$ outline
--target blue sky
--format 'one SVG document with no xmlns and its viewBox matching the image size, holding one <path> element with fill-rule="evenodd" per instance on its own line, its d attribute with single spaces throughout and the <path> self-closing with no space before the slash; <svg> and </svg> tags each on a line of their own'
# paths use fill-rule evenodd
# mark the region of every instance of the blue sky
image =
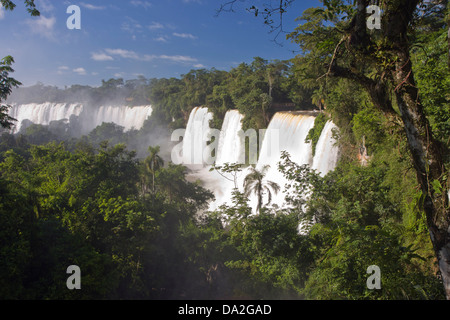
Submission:
<svg viewBox="0 0 450 320">
<path fill-rule="evenodd" d="M 47 85 L 62 86 L 76 84 L 99 86 L 102 79 L 118 78 L 133 79 L 142 74 L 147 78 L 178 77 L 196 68 L 228 70 L 243 62 L 251 62 L 255 56 L 259 56 L 267 60 L 292 58 L 297 47 L 281 35 L 277 39 L 283 46 L 273 43 L 274 35 L 263 23 L 262 18 L 256 18 L 245 10 L 249 3 L 238 3 L 235 13 L 223 13 L 216 17 L 216 11 L 225 0 L 93 0 L 75 1 L 53 0 L 36 0 L 37 6 L 41 13 L 41 17 L 31 17 L 26 11 L 22 0 L 15 0 L 17 6 L 13 12 L 0 9 L 0 29 L 2 33 L 0 56 L 12 55 L 15 60 L 13 77 L 20 81 L 26 86 L 32 85 L 39 81 Z M 284 20 L 286 30 L 294 30 L 296 23 L 294 19 L 308 7 L 321 5 L 318 0 L 297 0 L 290 9 Z M 78 5 L 81 10 L 81 30 L 71 30 L 67 28 L 66 22 L 70 15 L 66 11 L 69 5 Z M 268 1 L 254 0 L 257 5 Z"/>
</svg>

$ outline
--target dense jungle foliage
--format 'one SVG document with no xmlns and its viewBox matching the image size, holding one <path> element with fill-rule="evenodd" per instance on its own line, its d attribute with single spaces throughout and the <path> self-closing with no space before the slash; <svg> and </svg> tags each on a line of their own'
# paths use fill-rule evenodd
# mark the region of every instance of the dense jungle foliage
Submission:
<svg viewBox="0 0 450 320">
<path fill-rule="evenodd" d="M 372 102 L 363 86 L 348 79 L 323 76 L 328 68 L 319 63 L 324 56 L 331 57 L 340 37 L 325 22 L 330 11 L 309 9 L 301 17 L 305 23 L 289 36 L 306 52 L 288 61 L 268 61 L 258 57 L 229 71 L 193 70 L 179 79 L 110 79 L 97 88 L 76 85 L 63 89 L 41 85 L 18 89 L 24 100 L 15 102 L 73 101 L 94 104 L 112 101 L 134 105 L 151 104 L 155 110 L 141 130 L 126 132 L 114 124 L 104 124 L 83 137 L 64 136 L 65 128 L 34 125 L 15 135 L 3 131 L 0 141 L 0 297 L 4 299 L 400 299 L 446 299 L 423 208 L 424 198 L 417 181 L 403 126 L 396 117 L 386 117 Z M 290 180 L 290 192 L 286 196 L 287 210 L 265 205 L 254 216 L 244 194 L 236 190 L 232 203 L 213 212 L 204 212 L 213 195 L 198 182 L 187 181 L 188 170 L 160 154 L 159 146 L 149 146 L 146 157 L 136 157 L 132 140 L 144 132 L 151 132 L 162 123 L 172 129 L 184 126 L 190 111 L 194 106 L 208 106 L 215 116 L 213 126 L 219 128 L 225 112 L 236 108 L 245 115 L 244 128 L 266 128 L 276 104 L 293 104 L 296 111 L 316 109 L 322 112 L 308 139 L 316 142 L 325 120 L 331 118 L 340 130 L 335 132 L 341 152 L 338 167 L 323 178 L 306 166 L 299 166 L 285 153 L 278 169 Z M 448 156 L 450 125 L 450 79 L 447 37 L 448 2 L 435 13 L 416 23 L 410 51 L 416 83 L 432 130 L 442 147 L 446 166 L 450 165 Z M 2 102 L 17 83 L 10 79 L 12 59 L 3 59 L 1 67 Z M 68 265 L 79 265 L 82 273 L 82 290 L 67 290 Z M 381 271 L 381 290 L 370 290 L 366 284 L 369 265 L 378 265 Z M 360 148 L 365 148 L 370 156 L 367 165 L 361 165 Z M 435 183 L 435 192 L 446 198 L 442 184 Z M 232 166 L 222 170 L 229 174 L 240 168 Z M 302 196 L 307 192 L 311 195 L 306 201 Z"/>
</svg>

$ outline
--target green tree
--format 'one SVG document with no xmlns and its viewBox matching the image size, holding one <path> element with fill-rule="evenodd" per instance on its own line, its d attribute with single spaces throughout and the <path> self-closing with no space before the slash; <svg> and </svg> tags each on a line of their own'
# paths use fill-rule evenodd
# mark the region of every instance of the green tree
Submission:
<svg viewBox="0 0 450 320">
<path fill-rule="evenodd" d="M 11 118 L 8 114 L 9 106 L 1 104 L 1 102 L 6 99 L 11 92 L 12 88 L 17 87 L 22 84 L 20 82 L 10 77 L 9 78 L 9 73 L 14 71 L 11 66 L 14 61 L 13 57 L 9 56 L 5 56 L 0 62 L 0 126 L 6 128 L 10 129 L 12 126 L 15 119 Z M 25 0 L 25 4 L 27 9 L 31 16 L 39 16 L 40 12 L 36 8 L 34 0 Z M 15 3 L 10 0 L 0 0 L 0 3 L 5 10 L 11 11 L 16 7 Z"/>
<path fill-rule="evenodd" d="M 267 193 L 268 199 L 266 205 L 271 203 L 272 197 L 272 191 L 276 194 L 279 192 L 280 188 L 278 184 L 272 181 L 265 181 L 264 178 L 270 166 L 265 164 L 259 171 L 253 167 L 250 168 L 250 172 L 246 176 L 244 180 L 244 196 L 249 197 L 253 192 L 257 197 L 257 204 L 256 211 L 259 213 L 263 205 L 263 198 L 265 193 Z"/>
<path fill-rule="evenodd" d="M 403 177 L 392 183 L 388 181 L 403 171 L 402 167 L 390 168 L 391 163 L 398 163 L 399 159 L 389 154 L 389 158 L 384 158 L 371 162 L 366 166 L 361 166 L 356 162 L 341 162 L 335 170 L 324 177 L 319 176 L 307 166 L 300 166 L 290 160 L 289 155 L 285 153 L 279 167 L 288 180 L 290 185 L 286 199 L 289 206 L 284 211 L 300 218 L 301 234 L 307 236 L 309 245 L 305 248 L 307 253 L 313 250 L 313 259 L 305 267 L 312 272 L 306 278 L 305 286 L 300 290 L 308 299 L 443 299 L 445 295 L 440 282 L 432 270 L 433 263 L 431 242 L 426 240 L 420 232 L 410 234 L 406 231 L 402 221 L 402 197 L 406 198 L 404 190 L 412 177 Z M 367 276 L 366 272 L 368 265 L 376 265 L 382 268 L 382 290 L 378 291 L 368 290 L 366 283 Z M 378 143 L 386 145 L 387 137 Z M 382 157 L 381 153 L 376 153 L 377 159 Z M 386 151 L 392 150 L 390 145 Z M 407 239 L 414 236 L 413 241 Z"/>
<path fill-rule="evenodd" d="M 420 17 L 427 17 L 433 12 L 443 12 L 447 9 L 448 1 L 431 2 L 420 0 L 411 1 L 407 0 L 382 1 L 380 5 L 382 12 L 381 30 L 370 31 L 367 27 L 367 8 L 372 2 L 368 0 L 350 1 L 346 0 L 334 1 L 322 0 L 324 7 L 308 10 L 309 20 L 302 24 L 290 35 L 308 55 L 318 58 L 317 66 L 324 66 L 322 74 L 316 75 L 316 79 L 346 79 L 364 88 L 374 106 L 388 118 L 401 123 L 403 128 L 416 175 L 424 199 L 423 206 L 435 252 L 448 296 L 450 300 L 450 246 L 448 234 L 450 216 L 448 197 L 442 196 L 447 191 L 435 187 L 446 185 L 447 171 L 443 155 L 448 152 L 448 148 L 441 144 L 432 130 L 424 110 L 423 99 L 416 84 L 417 80 L 413 67 L 414 62 L 411 58 L 411 48 L 414 44 L 414 35 L 422 30 Z M 283 14 L 293 1 L 285 0 L 265 6 L 266 10 L 259 10 L 253 7 L 256 15 L 262 14 L 267 24 L 274 26 L 273 19 L 275 14 Z M 441 28 L 447 27 L 444 13 L 439 22 Z M 237 1 L 229 1 L 226 5 L 233 6 Z"/>
<path fill-rule="evenodd" d="M 2 101 L 6 99 L 11 92 L 13 87 L 17 87 L 22 84 L 13 78 L 9 77 L 9 73 L 14 71 L 11 66 L 14 60 L 11 56 L 7 56 L 0 61 L 0 126 L 4 128 L 11 129 L 14 124 L 15 119 L 9 116 L 8 113 L 10 106 L 2 104 Z"/>
<path fill-rule="evenodd" d="M 155 178 L 157 170 L 159 170 L 164 164 L 164 160 L 160 157 L 158 153 L 160 152 L 160 146 L 154 146 L 156 147 L 149 146 L 148 151 L 151 154 L 144 160 L 146 171 L 147 169 L 148 174 L 150 174 L 152 178 L 152 191 L 154 194 L 155 190 Z"/>
<path fill-rule="evenodd" d="M 432 133 L 417 86 L 410 51 L 412 44 L 410 34 L 418 31 L 415 14 L 427 9 L 423 1 L 410 1 L 400 0 L 381 3 L 383 12 L 382 27 L 378 32 L 369 32 L 366 25 L 366 11 L 369 1 L 360 0 L 352 4 L 345 1 L 332 2 L 324 1 L 325 10 L 320 13 L 326 19 L 326 14 L 337 20 L 338 16 L 344 16 L 348 22 L 336 23 L 332 30 L 344 30 L 342 37 L 335 46 L 334 54 L 326 59 L 329 66 L 326 74 L 333 77 L 349 79 L 358 83 L 366 90 L 375 107 L 389 117 L 400 119 L 403 126 L 421 191 L 424 197 L 423 208 L 427 216 L 428 226 L 449 299 L 450 297 L 450 286 L 449 269 L 450 245 L 447 240 L 450 213 L 448 207 L 448 198 L 440 196 L 431 185 L 434 180 L 443 183 L 446 173 L 442 155 L 446 150 L 436 139 L 436 135 Z M 298 39 L 304 38 L 306 34 L 301 32 L 296 35 Z M 372 75 L 366 72 L 368 65 L 372 69 Z M 398 109 L 398 113 L 394 107 L 394 103 Z M 443 1 L 441 6 L 446 9 Z M 389 98 L 392 93 L 394 98 Z"/>
<path fill-rule="evenodd" d="M 34 0 L 26 0 L 24 1 L 27 8 L 27 10 L 30 14 L 32 16 L 39 16 L 40 14 L 39 10 L 36 9 L 36 5 Z M 12 11 L 16 6 L 14 2 L 10 0 L 0 0 L 0 2 L 6 11 L 7 10 Z"/>
</svg>

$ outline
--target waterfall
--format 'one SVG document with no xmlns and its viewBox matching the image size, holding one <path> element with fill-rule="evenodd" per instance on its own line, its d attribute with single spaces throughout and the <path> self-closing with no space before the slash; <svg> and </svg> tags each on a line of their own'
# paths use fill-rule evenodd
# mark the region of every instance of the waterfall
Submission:
<svg viewBox="0 0 450 320">
<path fill-rule="evenodd" d="M 216 161 L 216 165 L 222 165 L 226 163 L 245 163 L 245 144 L 238 133 L 242 130 L 242 123 L 243 115 L 236 110 L 228 110 L 225 116 L 220 134 L 218 147 Z"/>
<path fill-rule="evenodd" d="M 328 121 L 324 127 L 322 131 L 321 135 L 317 143 L 316 148 L 315 155 L 313 160 L 312 169 L 317 170 L 323 177 L 330 171 L 334 169 L 338 160 L 339 148 L 335 145 L 336 143 L 335 139 L 332 136 L 332 130 L 336 128 L 335 124 L 331 121 Z"/>
<path fill-rule="evenodd" d="M 270 166 L 265 176 L 265 180 L 276 182 L 280 188 L 278 194 L 272 193 L 272 203 L 283 208 L 285 200 L 285 185 L 288 181 L 278 169 L 278 164 L 281 160 L 281 151 L 289 152 L 290 159 L 299 165 L 308 164 L 323 176 L 335 168 L 338 158 L 338 149 L 332 136 L 332 130 L 337 127 L 331 121 L 327 122 L 317 143 L 315 156 L 313 157 L 310 143 L 305 142 L 306 137 L 314 125 L 315 116 L 310 114 L 303 114 L 299 112 L 279 112 L 274 115 L 270 122 L 262 140 L 259 157 L 255 169 L 260 170 L 266 165 Z M 236 111 L 228 111 L 225 117 L 220 135 L 218 156 L 216 164 L 240 162 L 240 155 L 244 153 L 241 139 L 237 138 L 241 125 L 242 116 Z M 207 179 L 216 196 L 216 200 L 209 208 L 214 209 L 224 203 L 231 204 L 231 192 L 235 184 L 219 176 L 214 172 L 216 176 L 209 174 Z M 237 186 L 243 192 L 243 183 L 245 176 L 250 172 L 247 167 L 238 177 Z M 252 208 L 256 208 L 257 197 L 253 195 L 249 197 L 249 203 Z M 266 194 L 263 202 L 267 200 Z M 203 175 L 207 175 L 204 170 Z"/>
<path fill-rule="evenodd" d="M 312 166 L 312 151 L 310 143 L 304 142 L 310 130 L 314 125 L 315 116 L 284 112 L 280 112 L 275 114 L 270 122 L 266 132 L 261 146 L 260 153 L 256 169 L 260 170 L 266 165 L 270 166 L 265 176 L 265 180 L 274 182 L 278 184 L 280 188 L 279 194 L 272 194 L 272 203 L 282 207 L 285 195 L 283 192 L 285 189 L 285 185 L 288 181 L 278 169 L 278 164 L 281 160 L 281 152 L 286 151 L 290 156 L 291 160 L 300 165 L 308 164 Z M 255 199 L 251 199 L 251 203 L 255 203 Z"/>
<path fill-rule="evenodd" d="M 138 106 L 134 107 L 122 106 L 104 106 L 87 108 L 81 104 L 51 103 L 45 103 L 41 104 L 29 104 L 19 105 L 13 104 L 9 112 L 10 116 L 18 120 L 13 133 L 19 132 L 22 125 L 22 121 L 28 120 L 35 124 L 47 125 L 52 121 L 56 121 L 65 119 L 69 120 L 72 115 L 79 116 L 84 125 L 87 130 L 91 130 L 105 122 L 112 122 L 124 127 L 124 130 L 140 129 L 145 121 L 152 113 L 152 106 Z"/>
<path fill-rule="evenodd" d="M 33 104 L 17 105 L 13 104 L 8 115 L 17 120 L 15 129 L 12 132 L 19 132 L 22 125 L 22 121 L 28 120 L 36 124 L 48 125 L 52 121 L 56 121 L 65 119 L 69 120 L 71 115 L 79 116 L 83 110 L 83 106 L 79 104 L 51 103 L 45 103 L 41 104 Z"/>
<path fill-rule="evenodd" d="M 242 163 L 245 159 L 243 152 L 244 146 L 238 134 L 242 128 L 241 121 L 243 117 L 237 110 L 229 110 L 226 114 L 220 131 L 209 127 L 209 123 L 213 116 L 207 108 L 197 107 L 191 111 L 185 131 L 181 148 L 182 148 L 181 161 L 178 161 L 178 154 L 174 162 L 181 163 L 193 170 L 187 179 L 194 180 L 200 179 L 203 183 L 204 187 L 214 192 L 216 200 L 210 204 L 210 210 L 214 209 L 219 205 L 229 201 L 234 182 L 225 178 L 216 171 L 210 171 L 211 166 L 214 161 L 216 165 L 222 165 L 226 163 Z M 213 134 L 217 140 L 207 147 L 206 143 Z M 209 151 L 215 148 L 215 156 L 206 161 Z"/>
<path fill-rule="evenodd" d="M 202 166 L 205 164 L 207 141 L 209 140 L 208 135 L 211 131 L 209 125 L 209 123 L 213 115 L 209 112 L 207 108 L 201 107 L 196 107 L 191 111 L 184 136 L 182 147 L 182 163 L 187 166 Z"/>
<path fill-rule="evenodd" d="M 229 110 L 226 114 L 220 132 L 215 163 L 218 167 L 227 163 L 245 163 L 245 143 L 241 134 L 243 134 L 242 127 L 242 120 L 244 116 L 236 110 Z M 210 203 L 209 209 L 213 210 L 224 203 L 230 203 L 232 191 L 235 186 L 233 176 L 229 175 L 225 178 L 216 171 L 209 171 L 210 167 L 209 165 L 200 172 L 200 178 L 205 182 L 205 186 L 214 192 L 216 200 Z M 242 173 L 240 173 L 241 179 L 239 179 L 238 183 L 242 183 Z"/>
<path fill-rule="evenodd" d="M 314 125 L 315 115 L 298 112 L 278 112 L 272 118 L 267 129 L 263 131 L 264 136 L 260 145 L 259 157 L 255 169 L 260 170 L 266 165 L 270 166 L 265 176 L 265 180 L 276 182 L 280 188 L 279 194 L 272 194 L 272 203 L 280 207 L 284 207 L 285 185 L 288 181 L 278 169 L 278 164 L 281 160 L 281 151 L 289 152 L 290 159 L 299 165 L 307 164 L 324 175 L 335 168 L 338 155 L 338 149 L 334 144 L 334 140 L 332 136 L 332 130 L 336 127 L 331 121 L 327 122 L 317 143 L 315 156 L 313 157 L 310 143 L 305 142 L 306 137 Z M 182 163 L 194 170 L 189 176 L 193 180 L 200 179 L 206 188 L 214 192 L 216 200 L 210 204 L 210 210 L 214 210 L 222 204 L 231 204 L 231 196 L 235 183 L 232 176 L 228 174 L 226 179 L 216 171 L 210 171 L 211 166 L 205 163 L 205 154 L 206 142 L 212 129 L 208 126 L 213 115 L 205 108 L 197 107 L 192 110 L 184 134 L 182 145 Z M 226 114 L 217 140 L 214 145 L 216 152 L 215 164 L 220 166 L 226 163 L 245 163 L 245 145 L 243 137 L 242 124 L 243 115 L 236 110 L 229 110 Z M 236 185 L 240 191 L 243 191 L 243 182 L 245 177 L 249 172 L 249 168 L 245 168 L 237 177 Z M 249 196 L 249 203 L 251 207 L 256 208 L 256 196 Z"/>
<path fill-rule="evenodd" d="M 138 106 L 134 107 L 122 106 L 100 106 L 99 108 L 95 108 L 92 117 L 93 121 L 94 119 L 93 128 L 105 122 L 111 122 L 123 126 L 125 131 L 133 129 L 139 130 L 143 125 L 144 121 L 152 114 L 152 106 Z"/>
<path fill-rule="evenodd" d="M 336 127 L 331 121 L 327 122 L 317 143 L 315 156 L 313 157 L 310 143 L 305 142 L 306 137 L 314 125 L 315 115 L 310 113 L 292 112 L 278 112 L 272 118 L 267 129 L 263 131 L 264 136 L 260 145 L 259 157 L 256 164 L 256 169 L 260 170 L 266 165 L 270 166 L 265 176 L 264 180 L 276 182 L 281 189 L 276 195 L 272 193 L 272 203 L 280 207 L 284 207 L 285 199 L 285 185 L 288 181 L 278 170 L 278 164 L 281 160 L 281 151 L 289 152 L 290 159 L 299 165 L 307 164 L 323 175 L 334 169 L 338 158 L 338 149 L 332 136 L 332 130 Z M 209 128 L 209 122 L 213 117 L 207 108 L 199 108 L 192 109 L 184 135 L 182 145 L 182 163 L 188 166 L 193 170 L 188 178 L 194 180 L 200 179 L 205 187 L 214 193 L 216 200 L 210 203 L 209 210 L 213 210 L 224 204 L 231 205 L 232 191 L 235 185 L 231 175 L 224 177 L 216 171 L 210 171 L 211 166 L 206 163 L 204 158 L 206 143 L 208 135 L 213 129 Z M 221 130 L 217 135 L 218 139 L 214 145 L 217 149 L 215 162 L 217 166 L 227 163 L 245 163 L 245 144 L 243 138 L 247 133 L 242 132 L 242 123 L 243 115 L 236 110 L 228 110 L 225 116 Z M 244 180 L 249 171 L 249 167 L 239 173 L 236 183 L 238 188 L 242 193 Z M 249 204 L 252 208 L 256 208 L 256 196 L 249 196 Z M 264 204 L 268 198 L 265 194 Z"/>
</svg>

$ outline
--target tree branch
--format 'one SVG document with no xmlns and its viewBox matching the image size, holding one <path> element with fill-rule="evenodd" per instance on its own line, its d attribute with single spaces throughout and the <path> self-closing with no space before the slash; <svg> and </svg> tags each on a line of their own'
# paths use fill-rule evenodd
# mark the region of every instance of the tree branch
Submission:
<svg viewBox="0 0 450 320">
<path fill-rule="evenodd" d="M 391 100 L 389 96 L 389 91 L 387 85 L 380 80 L 376 81 L 360 73 L 353 72 L 353 71 L 347 68 L 339 66 L 335 63 L 330 65 L 330 73 L 332 76 L 344 78 L 358 83 L 364 87 L 368 92 L 370 96 L 372 101 L 377 108 L 385 114 L 393 115 L 398 116 L 393 107 Z"/>
<path fill-rule="evenodd" d="M 255 17 L 262 16 L 264 20 L 264 24 L 268 25 L 271 30 L 268 32 L 272 33 L 276 32 L 276 34 L 273 41 L 279 45 L 282 45 L 277 40 L 280 34 L 285 33 L 289 33 L 284 30 L 283 25 L 284 14 L 287 12 L 287 8 L 295 2 L 295 0 L 270 0 L 269 4 L 264 4 L 263 8 L 261 9 L 253 5 L 245 10 L 254 13 Z M 217 17 L 223 12 L 235 12 L 234 6 L 238 2 L 245 2 L 248 0 L 230 0 L 220 5 L 220 8 L 216 12 L 215 17 Z M 277 15 L 278 17 L 278 23 L 271 18 Z M 273 2 L 278 4 L 272 7 Z"/>
</svg>

